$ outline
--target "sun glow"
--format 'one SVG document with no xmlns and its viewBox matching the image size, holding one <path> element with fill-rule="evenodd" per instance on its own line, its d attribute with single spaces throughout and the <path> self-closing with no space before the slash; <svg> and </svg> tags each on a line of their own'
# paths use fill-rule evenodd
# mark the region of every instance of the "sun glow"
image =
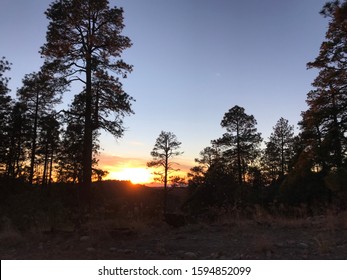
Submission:
<svg viewBox="0 0 347 280">
<path fill-rule="evenodd" d="M 123 170 L 117 171 L 111 171 L 109 175 L 108 174 L 108 179 L 124 180 L 128 180 L 135 184 L 142 184 L 149 183 L 153 181 L 152 175 L 150 171 L 144 168 L 124 168 Z"/>
</svg>

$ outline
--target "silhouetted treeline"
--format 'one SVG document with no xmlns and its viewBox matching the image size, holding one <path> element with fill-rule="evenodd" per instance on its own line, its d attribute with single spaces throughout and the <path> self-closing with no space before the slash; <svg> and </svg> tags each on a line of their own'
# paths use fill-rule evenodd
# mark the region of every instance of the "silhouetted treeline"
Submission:
<svg viewBox="0 0 347 280">
<path fill-rule="evenodd" d="M 196 190 L 195 196 L 199 197 L 198 201 L 204 200 L 206 205 L 223 204 L 228 203 L 241 204 L 256 203 L 270 205 L 286 203 L 292 205 L 305 204 L 309 209 L 331 205 L 339 209 L 345 208 L 345 201 L 347 196 L 347 52 L 347 1 L 326 3 L 320 14 L 330 19 L 325 41 L 322 43 L 319 54 L 315 60 L 307 64 L 308 68 L 313 68 L 319 70 L 319 74 L 312 83 L 314 89 L 307 94 L 308 111 L 302 112 L 302 119 L 299 123 L 300 133 L 295 137 L 293 127 L 286 119 L 282 118 L 276 123 L 264 149 L 259 149 L 260 136 L 257 132 L 255 118 L 251 115 L 246 114 L 244 108 L 235 106 L 226 113 L 220 125 L 228 130 L 221 138 L 211 141 L 211 146 L 204 149 L 196 160 L 198 164 L 189 174 L 189 185 Z"/>
<path fill-rule="evenodd" d="M 4 57 L 0 61 L 0 174 L 2 182 L 14 182 L 45 187 L 54 183 L 83 183 L 87 189 L 93 177 L 99 181 L 108 172 L 97 169 L 98 138 L 101 128 L 119 138 L 123 133 L 122 117 L 127 114 L 133 113 L 131 109 L 132 98 L 123 91 L 121 81 L 110 74 L 110 70 L 125 77 L 133 68 L 120 59 L 121 52 L 131 46 L 130 39 L 120 34 L 123 28 L 123 10 L 119 8 L 109 8 L 107 1 L 87 1 L 57 0 L 52 3 L 46 13 L 49 20 L 46 43 L 40 51 L 46 61 L 39 71 L 26 75 L 15 99 L 11 99 L 8 87 L 10 64 Z M 210 205 L 234 205 L 261 204 L 267 206 L 278 204 L 299 205 L 304 203 L 309 208 L 324 207 L 329 204 L 342 209 L 347 195 L 347 13 L 347 1 L 342 2 L 329 2 L 324 6 L 321 13 L 330 20 L 326 37 L 315 60 L 308 63 L 307 67 L 319 70 L 306 99 L 308 109 L 301 114 L 300 132 L 295 136 L 293 126 L 284 117 L 275 122 L 270 137 L 264 141 L 258 131 L 256 118 L 240 106 L 235 106 L 225 113 L 220 125 L 227 131 L 219 138 L 212 140 L 210 146 L 203 149 L 196 160 L 197 166 L 193 167 L 188 175 L 188 183 L 194 193 L 189 201 L 190 205 L 198 204 L 202 207 Z M 80 93 L 76 93 L 72 102 L 67 110 L 58 110 L 57 106 L 73 81 L 80 81 L 84 87 Z"/>
<path fill-rule="evenodd" d="M 121 58 L 122 51 L 132 46 L 130 39 L 122 34 L 123 25 L 123 10 L 117 7 L 111 8 L 107 0 L 90 1 L 54 0 L 45 13 L 49 23 L 47 29 L 45 44 L 41 47 L 40 54 L 45 60 L 39 71 L 28 74 L 23 79 L 23 86 L 17 90 L 17 99 L 10 100 L 8 85 L 9 78 L 3 74 L 12 66 L 4 58 L 0 60 L 0 81 L 1 85 L 0 100 L 1 104 L 0 121 L 0 176 L 10 179 L 20 179 L 32 185 L 50 185 L 52 181 L 80 183 L 86 189 L 90 188 L 93 177 L 99 180 L 108 173 L 98 169 L 96 156 L 99 150 L 98 139 L 101 130 L 106 130 L 116 137 L 121 137 L 124 130 L 122 120 L 124 116 L 132 113 L 131 104 L 133 100 L 122 88 L 121 80 L 117 76 L 125 77 L 132 70 L 132 66 L 125 63 Z M 83 87 L 80 93 L 75 93 L 73 101 L 67 110 L 58 110 L 57 107 L 73 82 L 79 82 Z"/>
<path fill-rule="evenodd" d="M 135 185 L 128 181 L 111 181 L 94 182 L 90 190 L 90 195 L 94 198 L 86 203 L 82 200 L 80 189 L 75 185 L 71 183 L 52 183 L 51 187 L 47 188 L 38 188 L 18 179 L 15 180 L 9 179 L 0 180 L 1 197 L 0 195 L 0 211 L 1 215 L 0 224 L 0 231 L 9 226 L 21 231 L 32 230 L 38 232 L 42 232 L 53 233 L 57 230 L 78 230 L 92 220 L 97 221 L 113 220 L 116 224 L 120 221 L 131 221 L 135 222 L 142 219 L 158 221 L 162 220 L 163 196 L 163 189 L 146 187 L 141 185 Z"/>
</svg>

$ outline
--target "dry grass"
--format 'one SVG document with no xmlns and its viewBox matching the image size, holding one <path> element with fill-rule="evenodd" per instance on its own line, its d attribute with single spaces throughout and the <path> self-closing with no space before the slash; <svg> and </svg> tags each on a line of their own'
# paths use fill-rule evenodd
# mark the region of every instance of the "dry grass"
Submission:
<svg viewBox="0 0 347 280">
<path fill-rule="evenodd" d="M 24 241 L 24 239 L 20 232 L 13 227 L 11 221 L 7 219 L 4 219 L 2 229 L 0 233 L 0 246 L 5 247 L 9 247 L 17 245 Z"/>
<path fill-rule="evenodd" d="M 277 216 L 272 219 L 272 223 L 277 226 L 286 229 L 293 229 L 304 228 L 308 226 L 309 224 L 308 220 L 303 218 L 295 218 L 281 217 Z"/>
<path fill-rule="evenodd" d="M 287 216 L 281 214 L 271 213 L 259 205 L 255 205 L 252 209 L 248 209 L 248 215 L 246 216 L 241 215 L 241 210 L 234 207 L 222 212 L 216 213 L 217 209 L 213 209 L 215 214 L 218 218 L 214 222 L 215 224 L 224 225 L 227 227 L 234 228 L 236 227 L 245 232 L 252 228 L 256 224 L 261 227 L 270 228 L 278 228 L 288 230 L 310 229 L 314 228 L 320 232 L 324 232 L 332 234 L 342 230 L 347 230 L 347 211 L 337 213 L 332 209 L 327 209 L 324 215 L 310 216 L 306 214 L 306 206 L 304 205 L 296 209 L 297 215 Z M 316 243 L 323 248 L 326 244 L 320 238 L 316 238 Z M 260 238 L 259 243 L 266 243 L 264 238 Z"/>
<path fill-rule="evenodd" d="M 243 227 L 251 224 L 251 226 L 255 222 L 260 225 L 272 227 L 271 226 L 294 229 L 297 228 L 307 227 L 309 224 L 307 217 L 301 217 L 303 216 L 295 217 L 287 217 L 282 215 L 276 214 L 272 214 L 264 208 L 259 205 L 256 205 L 252 208 L 246 209 L 248 214 L 245 216 L 240 214 L 241 211 L 234 210 L 232 211 L 228 211 L 220 215 L 216 223 Z"/>
<path fill-rule="evenodd" d="M 160 218 L 156 215 L 151 216 L 137 206 L 132 207 L 124 207 L 117 213 L 112 213 L 112 215 L 104 215 L 101 213 L 94 213 L 83 226 L 86 235 L 90 236 L 91 240 L 95 241 L 102 240 L 122 240 L 128 238 L 137 237 L 151 234 L 155 231 L 157 223 L 163 223 Z"/>
</svg>

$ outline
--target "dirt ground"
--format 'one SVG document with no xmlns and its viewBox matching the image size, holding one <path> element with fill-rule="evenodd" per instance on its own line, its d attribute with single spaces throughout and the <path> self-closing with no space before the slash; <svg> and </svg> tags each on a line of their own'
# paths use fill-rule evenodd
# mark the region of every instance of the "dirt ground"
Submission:
<svg viewBox="0 0 347 280">
<path fill-rule="evenodd" d="M 253 220 L 229 219 L 225 218 L 210 224 L 204 223 L 190 224 L 177 228 L 173 228 L 163 222 L 146 224 L 139 222 L 135 222 L 129 227 L 116 227 L 112 224 L 105 222 L 95 223 L 78 230 L 36 231 L 28 233 L 20 233 L 10 229 L 0 233 L 0 256 L 1 260 L 20 259 L 100 259 L 104 260 L 113 259 L 245 259 L 347 259 L 347 214 L 343 214 L 336 216 L 321 216 L 298 219 L 283 219 Z"/>
</svg>

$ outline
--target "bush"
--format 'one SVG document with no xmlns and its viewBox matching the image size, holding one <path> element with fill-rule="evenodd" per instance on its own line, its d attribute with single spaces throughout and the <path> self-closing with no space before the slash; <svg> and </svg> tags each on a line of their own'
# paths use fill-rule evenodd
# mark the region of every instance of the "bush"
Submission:
<svg viewBox="0 0 347 280">
<path fill-rule="evenodd" d="M 332 193 L 332 194 L 337 201 L 334 202 L 343 210 L 346 208 L 345 204 L 347 197 L 347 169 L 345 168 L 340 168 L 333 172 L 332 172 L 325 177 L 325 183 L 327 187 Z"/>
<path fill-rule="evenodd" d="M 326 186 L 324 180 L 325 173 L 320 173 L 308 172 L 304 174 L 300 172 L 293 171 L 293 172 L 289 174 L 280 186 L 279 195 L 279 200 L 284 203 L 294 206 L 295 205 L 299 205 L 303 203 L 307 203 L 308 205 L 312 205 L 315 203 L 324 203 L 329 202 L 330 194 L 329 190 Z"/>
</svg>

